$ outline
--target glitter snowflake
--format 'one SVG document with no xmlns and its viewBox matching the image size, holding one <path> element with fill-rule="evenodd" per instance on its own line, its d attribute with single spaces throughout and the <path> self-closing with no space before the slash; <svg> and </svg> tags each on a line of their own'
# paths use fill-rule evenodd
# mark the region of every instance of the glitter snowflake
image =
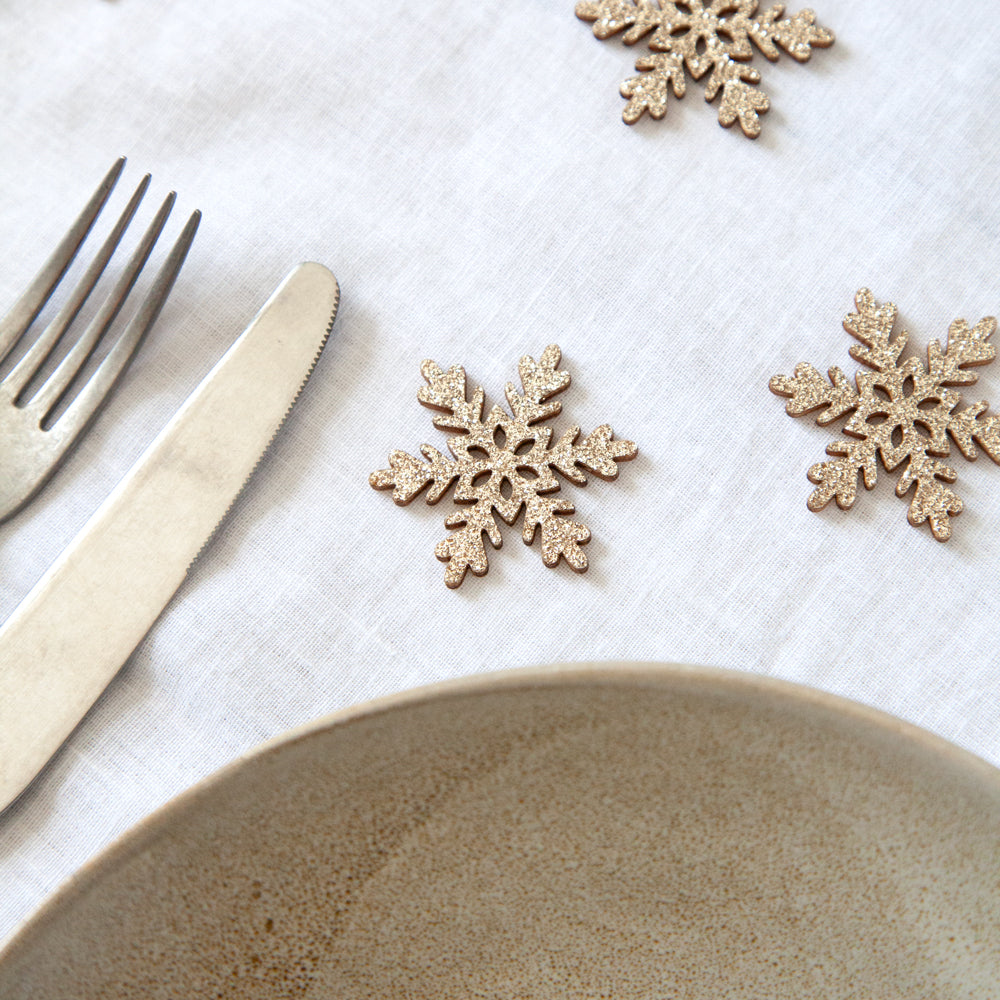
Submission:
<svg viewBox="0 0 1000 1000">
<path fill-rule="evenodd" d="M 560 402 L 544 402 L 569 386 L 570 375 L 557 369 L 561 354 L 557 345 L 548 346 L 537 363 L 529 356 L 520 358 L 521 393 L 509 382 L 504 389 L 511 413 L 496 404 L 483 420 L 484 391 L 479 386 L 467 400 L 465 370 L 457 364 L 445 371 L 432 361 L 424 361 L 420 369 L 429 385 L 418 392 L 419 402 L 441 413 L 432 419 L 436 428 L 462 432 L 447 441 L 454 461 L 425 443 L 420 449 L 426 463 L 400 450 L 390 453 L 390 468 L 371 474 L 370 483 L 376 490 L 392 489 L 395 503 L 406 506 L 429 484 L 428 504 L 437 503 L 457 479 L 454 501 L 469 508 L 451 515 L 444 523 L 454 532 L 436 546 L 435 555 L 447 565 L 444 579 L 449 588 L 459 587 L 468 569 L 480 577 L 488 571 L 484 534 L 498 550 L 503 542 L 495 513 L 511 526 L 524 508 L 523 539 L 529 546 L 540 528 L 542 557 L 546 566 L 555 567 L 562 556 L 577 573 L 587 570 L 587 559 L 580 547 L 590 539 L 589 529 L 565 516 L 575 512 L 569 500 L 550 496 L 561 488 L 554 472 L 581 486 L 588 482 L 580 467 L 610 481 L 618 476 L 617 462 L 633 459 L 638 451 L 631 441 L 615 440 L 610 426 L 602 424 L 577 445 L 580 427 L 570 427 L 551 448 L 552 429 L 538 424 L 560 413 Z"/>
<path fill-rule="evenodd" d="M 800 63 L 808 60 L 814 47 L 828 47 L 835 40 L 832 32 L 816 25 L 813 11 L 806 9 L 785 19 L 783 4 L 776 4 L 758 15 L 757 0 L 677 0 L 600 0 L 582 0 L 576 6 L 577 17 L 593 23 L 593 34 L 603 40 L 625 30 L 623 41 L 631 46 L 652 31 L 648 44 L 651 53 L 638 59 L 635 66 L 642 74 L 621 84 L 621 95 L 629 100 L 622 115 L 625 122 L 632 125 L 647 111 L 656 120 L 665 116 L 670 90 L 679 99 L 686 91 L 685 68 L 696 81 L 710 73 L 705 86 L 705 99 L 710 102 L 723 90 L 718 122 L 728 128 L 738 119 L 745 135 L 755 139 L 760 133 L 759 113 L 767 111 L 770 100 L 756 87 L 761 75 L 748 64 L 753 55 L 752 41 L 771 62 L 779 58 L 778 45 Z"/>
<path fill-rule="evenodd" d="M 967 368 L 992 362 L 997 350 L 988 340 L 998 326 L 993 316 L 982 319 L 972 328 L 961 318 L 950 324 L 945 351 L 936 340 L 928 346 L 926 367 L 917 357 L 899 361 L 909 335 L 904 331 L 892 337 L 897 309 L 891 302 L 879 306 L 869 290 L 861 289 L 856 296 L 857 312 L 846 315 L 843 327 L 865 346 L 852 346 L 850 356 L 872 370 L 857 372 L 855 389 L 837 366 L 829 369 L 829 384 L 811 364 L 797 364 L 793 378 L 777 374 L 769 382 L 772 392 L 790 399 L 785 410 L 792 417 L 826 408 L 816 419 L 822 426 L 852 412 L 843 430 L 847 438 L 828 445 L 827 453 L 835 459 L 812 466 L 807 477 L 817 486 L 807 502 L 810 510 L 821 511 L 833 498 L 844 511 L 855 503 L 859 471 L 868 490 L 876 483 L 878 456 L 888 472 L 907 462 L 895 491 L 901 498 L 917 485 L 908 513 L 908 522 L 917 527 L 927 520 L 936 539 L 946 542 L 952 533 L 949 517 L 961 513 L 964 502 L 945 485 L 955 481 L 956 473 L 937 459 L 950 453 L 949 435 L 968 461 L 976 459 L 975 441 L 1000 465 L 1000 415 L 983 416 L 989 404 L 980 401 L 956 412 L 961 396 L 949 386 L 973 385 L 979 376 Z"/>
</svg>

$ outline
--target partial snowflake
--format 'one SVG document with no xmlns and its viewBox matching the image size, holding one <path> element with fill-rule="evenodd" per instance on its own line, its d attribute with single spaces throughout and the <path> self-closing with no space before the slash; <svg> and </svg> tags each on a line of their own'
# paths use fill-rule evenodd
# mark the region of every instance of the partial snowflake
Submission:
<svg viewBox="0 0 1000 1000">
<path fill-rule="evenodd" d="M 420 447 L 426 463 L 400 450 L 390 453 L 390 468 L 371 474 L 369 483 L 378 490 L 392 489 L 395 503 L 406 506 L 429 484 L 428 504 L 436 504 L 457 479 L 454 502 L 468 508 L 452 515 L 444 523 L 454 532 L 436 546 L 436 557 L 447 564 L 444 580 L 449 588 L 459 587 L 468 569 L 482 577 L 489 569 L 483 533 L 497 550 L 503 542 L 495 513 L 511 526 L 524 509 L 523 541 L 530 546 L 539 528 L 544 565 L 554 567 L 562 556 L 576 572 L 586 571 L 589 562 L 580 547 L 590 539 L 589 529 L 567 517 L 575 511 L 569 500 L 550 496 L 561 489 L 555 471 L 577 485 L 587 484 L 584 468 L 609 481 L 618 476 L 617 463 L 634 458 L 638 450 L 632 441 L 615 440 L 610 425 L 601 425 L 577 445 L 580 427 L 570 427 L 551 448 L 552 429 L 538 424 L 559 414 L 561 403 L 544 401 L 569 387 L 570 373 L 556 369 L 561 355 L 558 346 L 548 346 L 537 363 L 529 355 L 521 358 L 519 365 L 522 393 L 509 382 L 504 389 L 511 413 L 496 404 L 483 420 L 484 391 L 479 386 L 467 400 L 465 370 L 458 364 L 444 371 L 434 361 L 424 361 L 420 369 L 429 385 L 418 392 L 419 402 L 441 413 L 432 419 L 436 428 L 461 432 L 447 442 L 454 459 L 449 459 L 427 443 Z"/>
<path fill-rule="evenodd" d="M 792 417 L 826 408 L 816 419 L 822 426 L 852 412 L 843 430 L 847 438 L 828 445 L 827 453 L 835 459 L 811 466 L 807 478 L 817 486 L 808 500 L 809 510 L 820 511 L 833 499 L 846 511 L 855 503 L 859 471 L 867 490 L 875 487 L 878 456 L 888 472 L 907 462 L 895 490 L 901 498 L 916 484 L 907 517 L 914 527 L 928 521 L 936 539 L 947 542 L 952 530 L 949 518 L 962 512 L 964 502 L 946 485 L 956 481 L 955 471 L 937 459 L 950 455 L 949 435 L 968 461 L 977 458 L 974 440 L 1000 465 L 1000 415 L 984 416 L 989 404 L 981 401 L 956 411 L 962 395 L 948 387 L 975 384 L 979 375 L 966 369 L 993 361 L 997 349 L 988 341 L 998 325 L 993 317 L 982 318 L 972 329 L 960 318 L 949 326 L 946 350 L 936 340 L 928 346 L 926 367 L 917 357 L 899 361 L 909 335 L 904 331 L 892 337 L 897 311 L 893 303 L 878 304 L 868 289 L 860 289 L 855 300 L 858 311 L 845 317 L 844 328 L 864 345 L 851 347 L 850 356 L 872 370 L 857 372 L 853 387 L 838 367 L 829 368 L 829 384 L 811 364 L 797 364 L 794 376 L 774 375 L 769 384 L 773 393 L 790 398 L 785 410 Z"/>
<path fill-rule="evenodd" d="M 785 19 L 783 4 L 776 4 L 758 15 L 757 0 L 688 0 L 681 2 L 646 0 L 581 0 L 575 7 L 578 18 L 593 23 L 593 34 L 603 40 L 625 30 L 623 41 L 630 46 L 652 31 L 648 44 L 651 54 L 637 59 L 636 68 L 642 75 L 625 80 L 619 89 L 628 102 L 622 115 L 625 122 L 632 125 L 647 111 L 655 120 L 665 117 L 670 91 L 679 99 L 686 91 L 685 68 L 696 81 L 710 72 L 705 88 L 706 101 L 711 102 L 722 89 L 719 123 L 729 128 L 738 118 L 745 135 L 755 139 L 760 133 L 759 113 L 767 112 L 770 100 L 756 87 L 761 75 L 748 64 L 754 55 L 751 40 L 771 62 L 779 58 L 778 45 L 800 63 L 809 60 L 812 48 L 831 46 L 835 38 L 832 32 L 816 25 L 813 11 L 806 9 Z"/>
</svg>

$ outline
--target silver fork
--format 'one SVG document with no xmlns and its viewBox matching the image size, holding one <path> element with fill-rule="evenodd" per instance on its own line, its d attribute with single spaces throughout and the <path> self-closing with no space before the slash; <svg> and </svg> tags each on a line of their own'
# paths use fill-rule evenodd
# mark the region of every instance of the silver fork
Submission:
<svg viewBox="0 0 1000 1000">
<path fill-rule="evenodd" d="M 23 353 L 0 383 L 0 522 L 22 508 L 42 487 L 95 416 L 136 351 L 167 298 L 197 230 L 201 212 L 195 211 L 189 218 L 134 316 L 115 339 L 108 338 L 108 352 L 86 380 L 80 378 L 82 369 L 105 338 L 150 255 L 172 209 L 176 193 L 170 192 L 92 320 L 39 386 L 39 374 L 55 352 L 104 271 L 142 199 L 151 177 L 144 176 L 113 228 L 66 301 L 33 342 L 27 343 L 30 328 L 68 269 L 102 209 L 125 166 L 125 156 L 112 166 L 84 209 L 31 284 L 0 323 L 0 366 L 21 344 Z"/>
</svg>

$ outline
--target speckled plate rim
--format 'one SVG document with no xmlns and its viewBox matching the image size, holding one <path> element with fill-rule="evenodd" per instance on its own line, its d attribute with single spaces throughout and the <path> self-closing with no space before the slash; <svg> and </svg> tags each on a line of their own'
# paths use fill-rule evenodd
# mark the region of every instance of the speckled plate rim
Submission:
<svg viewBox="0 0 1000 1000">
<path fill-rule="evenodd" d="M 432 701 L 463 697 L 506 689 L 555 687 L 567 683 L 606 685 L 637 683 L 700 685 L 733 695 L 743 692 L 854 720 L 873 732 L 944 760 L 982 783 L 985 794 L 1000 797 L 1000 770 L 985 760 L 931 732 L 881 710 L 814 687 L 771 676 L 721 668 L 654 661 L 601 661 L 558 664 L 505 670 L 463 676 L 397 692 L 349 706 L 293 728 L 254 747 L 168 801 L 120 835 L 65 881 L 40 907 L 17 926 L 8 942 L 0 950 L 0 965 L 17 959 L 17 954 L 66 907 L 111 870 L 154 844 L 159 837 L 168 835 L 175 817 L 207 798 L 239 771 L 319 732 Z"/>
</svg>

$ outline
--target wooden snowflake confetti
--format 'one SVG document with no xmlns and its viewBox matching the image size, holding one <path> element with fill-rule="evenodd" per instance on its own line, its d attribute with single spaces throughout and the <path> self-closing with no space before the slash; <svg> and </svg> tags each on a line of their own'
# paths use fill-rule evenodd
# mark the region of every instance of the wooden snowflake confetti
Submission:
<svg viewBox="0 0 1000 1000">
<path fill-rule="evenodd" d="M 641 75 L 623 81 L 619 92 L 628 100 L 622 116 L 626 124 L 634 124 L 646 111 L 655 119 L 664 118 L 671 90 L 676 98 L 683 98 L 686 89 L 685 68 L 696 81 L 710 73 L 705 86 L 705 100 L 711 102 L 722 89 L 719 123 L 728 128 L 738 119 L 745 135 L 755 139 L 761 131 L 758 115 L 769 109 L 769 98 L 756 87 L 761 75 L 747 63 L 753 58 L 752 41 L 771 62 L 779 58 L 778 45 L 799 62 L 807 62 L 813 48 L 830 46 L 834 40 L 833 32 L 816 25 L 814 12 L 808 9 L 786 18 L 783 4 L 776 4 L 758 15 L 758 0 L 677 0 L 581 0 L 575 7 L 578 18 L 593 23 L 593 34 L 603 40 L 625 30 L 623 41 L 630 46 L 652 31 L 648 44 L 651 54 L 640 57 L 635 64 Z"/>
<path fill-rule="evenodd" d="M 949 517 L 961 513 L 964 502 L 946 486 L 958 478 L 953 470 L 936 459 L 950 454 L 949 434 L 967 460 L 976 459 L 975 441 L 1000 465 L 1000 415 L 983 416 L 989 404 L 981 401 L 956 412 L 961 394 L 947 387 L 974 384 L 979 376 L 967 368 L 992 362 L 997 349 L 988 341 L 998 325 L 993 317 L 982 318 L 972 329 L 960 318 L 949 326 L 946 350 L 936 340 L 928 346 L 926 367 L 917 357 L 899 361 L 909 336 L 904 330 L 892 338 L 897 311 L 893 303 L 878 304 L 868 289 L 860 289 L 855 300 L 858 311 L 845 316 L 844 328 L 865 346 L 852 346 L 850 356 L 872 370 L 856 373 L 856 390 L 837 366 L 829 369 L 829 384 L 811 364 L 797 364 L 794 376 L 775 375 L 768 384 L 774 393 L 790 398 L 785 410 L 791 417 L 826 408 L 816 419 L 822 426 L 854 411 L 843 430 L 848 439 L 831 443 L 825 451 L 835 459 L 811 466 L 807 478 L 817 486 L 807 502 L 812 511 L 822 510 L 834 497 L 840 509 L 847 510 L 855 503 L 859 471 L 867 490 L 875 487 L 878 456 L 889 473 L 906 460 L 907 464 L 895 488 L 901 498 L 916 484 L 916 491 L 909 505 L 908 520 L 914 527 L 928 521 L 935 538 L 946 542 L 952 533 Z"/>
<path fill-rule="evenodd" d="M 601 425 L 577 445 L 580 427 L 570 427 L 550 449 L 552 429 L 537 424 L 560 413 L 561 403 L 544 401 L 569 387 L 570 373 L 556 369 L 562 354 L 556 345 L 548 346 L 537 363 L 529 356 L 522 357 L 518 367 L 523 391 L 519 393 L 511 382 L 504 387 L 511 413 L 496 404 L 483 421 L 484 390 L 479 386 L 467 400 L 465 370 L 457 364 L 445 371 L 432 361 L 424 361 L 420 369 L 429 385 L 418 392 L 419 402 L 441 413 L 432 419 L 436 428 L 462 432 L 446 442 L 455 460 L 451 460 L 426 443 L 420 449 L 426 463 L 400 450 L 389 454 L 390 468 L 371 474 L 369 482 L 376 490 L 392 489 L 394 502 L 405 507 L 429 484 L 428 504 L 436 504 L 457 479 L 454 501 L 469 508 L 451 515 L 444 523 L 454 532 L 436 546 L 436 557 L 447 564 L 444 580 L 449 588 L 458 588 L 468 571 L 482 577 L 489 570 L 483 533 L 497 550 L 503 543 L 494 513 L 511 526 L 524 508 L 523 539 L 529 546 L 540 528 L 542 557 L 546 566 L 555 567 L 562 556 L 576 572 L 586 571 L 589 562 L 580 547 L 590 539 L 589 529 L 565 516 L 575 511 L 569 500 L 548 496 L 561 489 L 554 472 L 581 486 L 588 482 L 581 467 L 608 481 L 618 477 L 617 463 L 634 458 L 638 452 L 634 442 L 614 439 L 610 425 Z"/>
</svg>

